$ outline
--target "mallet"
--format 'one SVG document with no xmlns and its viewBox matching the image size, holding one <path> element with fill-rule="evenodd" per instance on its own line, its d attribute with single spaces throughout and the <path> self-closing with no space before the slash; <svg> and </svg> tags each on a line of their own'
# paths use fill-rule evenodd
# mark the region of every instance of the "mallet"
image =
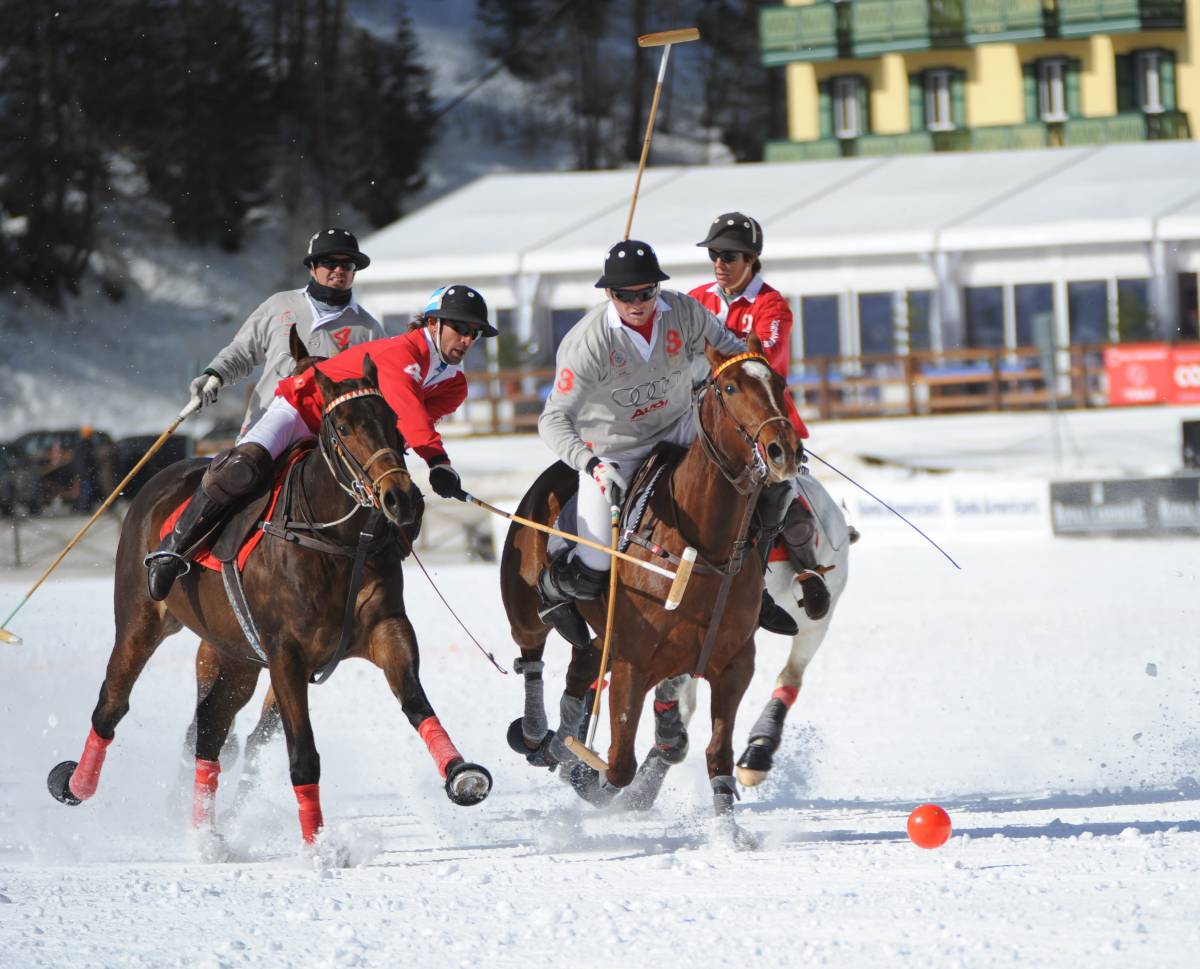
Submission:
<svg viewBox="0 0 1200 969">
<path fill-rule="evenodd" d="M 639 47 L 663 47 L 663 52 L 649 116 L 624 235 L 624 239 L 629 240 L 642 176 L 647 160 L 658 106 L 666 73 L 671 48 L 673 44 L 690 42 L 700 39 L 699 28 L 689 27 L 658 32 L 639 36 L 637 42 Z"/>
<path fill-rule="evenodd" d="M 515 523 L 589 547 L 671 580 L 671 585 L 664 603 L 666 610 L 675 610 L 679 605 L 693 570 L 697 555 L 696 549 L 690 546 L 684 549 L 678 569 L 674 572 L 663 567 L 593 541 L 505 511 L 465 492 L 466 501 L 483 509 Z"/>
</svg>

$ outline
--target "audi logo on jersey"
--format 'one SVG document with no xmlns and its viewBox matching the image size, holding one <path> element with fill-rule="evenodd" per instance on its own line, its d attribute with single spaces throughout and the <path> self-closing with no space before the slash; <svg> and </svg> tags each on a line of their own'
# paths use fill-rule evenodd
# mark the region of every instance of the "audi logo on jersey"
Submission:
<svg viewBox="0 0 1200 969">
<path fill-rule="evenodd" d="M 664 400 L 668 395 L 671 388 L 677 383 L 683 371 L 675 370 L 671 374 L 638 385 L 634 387 L 618 388 L 610 394 L 614 402 L 623 407 L 634 407 L 660 400 Z"/>
</svg>

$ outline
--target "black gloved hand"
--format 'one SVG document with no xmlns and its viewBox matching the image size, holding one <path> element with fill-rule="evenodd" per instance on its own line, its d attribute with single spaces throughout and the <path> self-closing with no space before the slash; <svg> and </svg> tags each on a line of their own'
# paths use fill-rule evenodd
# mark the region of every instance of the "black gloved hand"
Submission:
<svg viewBox="0 0 1200 969">
<path fill-rule="evenodd" d="M 460 478 L 456 470 L 447 462 L 429 468 L 429 479 L 430 485 L 436 494 L 444 498 L 466 501 L 466 495 L 462 487 Z"/>
</svg>

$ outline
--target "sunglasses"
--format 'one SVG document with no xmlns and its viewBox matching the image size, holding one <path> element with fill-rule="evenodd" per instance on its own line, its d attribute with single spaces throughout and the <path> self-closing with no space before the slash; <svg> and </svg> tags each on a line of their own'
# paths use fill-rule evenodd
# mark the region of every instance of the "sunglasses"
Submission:
<svg viewBox="0 0 1200 969">
<path fill-rule="evenodd" d="M 643 303 L 651 301 L 657 297 L 660 288 L 656 285 L 643 289 L 634 290 L 626 289 L 612 289 L 611 292 L 614 298 L 624 303 Z"/>
<path fill-rule="evenodd" d="M 450 319 L 442 318 L 442 322 L 449 327 L 456 333 L 461 336 L 476 339 L 480 338 L 483 332 L 482 328 L 476 327 L 466 323 Z"/>
<path fill-rule="evenodd" d="M 352 259 L 338 259 L 330 257 L 323 257 L 316 260 L 316 264 L 320 267 L 329 270 L 343 269 L 352 272 L 356 270 L 356 262 Z"/>
<path fill-rule="evenodd" d="M 720 261 L 729 264 L 735 263 L 744 258 L 746 254 L 740 251 L 708 249 L 708 256 L 713 263 Z"/>
</svg>

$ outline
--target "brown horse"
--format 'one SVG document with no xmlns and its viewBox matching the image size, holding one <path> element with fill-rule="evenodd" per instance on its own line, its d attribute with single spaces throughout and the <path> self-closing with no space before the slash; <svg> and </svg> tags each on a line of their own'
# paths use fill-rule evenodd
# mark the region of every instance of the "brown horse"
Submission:
<svg viewBox="0 0 1200 969">
<path fill-rule="evenodd" d="M 420 683 L 417 641 L 404 607 L 401 562 L 408 549 L 399 531 L 414 524 L 423 506 L 406 468 L 395 416 L 378 389 L 374 364 L 367 356 L 362 379 L 333 382 L 318 371 L 316 379 L 326 402 L 317 446 L 295 465 L 289 506 L 277 508 L 272 520 L 288 537 L 266 535 L 246 562 L 242 582 L 284 728 L 304 841 L 313 842 L 323 823 L 319 794 L 320 765 L 308 710 L 307 685 L 338 653 L 345 617 L 349 634 L 345 655 L 366 658 L 381 667 L 408 720 L 426 743 L 443 779 L 448 796 L 458 804 L 476 804 L 489 794 L 492 779 L 484 768 L 465 762 L 443 729 Z M 194 824 L 210 827 L 219 771 L 217 759 L 235 714 L 250 700 L 262 665 L 230 604 L 220 574 L 196 567 L 180 577 L 163 603 L 149 598 L 142 559 L 157 546 L 165 519 L 195 490 L 207 462 L 193 458 L 164 469 L 141 490 L 126 514 L 116 559 L 116 638 L 81 761 L 58 764 L 47 779 L 51 794 L 63 803 L 77 804 L 94 795 L 107 748 L 128 708 L 133 685 L 162 639 L 186 626 L 202 638 L 204 655 L 217 664 L 209 689 L 197 700 Z M 359 544 L 364 546 L 358 596 L 349 604 L 354 560 Z"/>
<path fill-rule="evenodd" d="M 658 682 L 696 670 L 723 582 L 728 582 L 727 599 L 707 657 L 699 671 L 711 684 L 712 739 L 707 751 L 707 765 L 717 813 L 731 821 L 734 796 L 732 733 L 736 711 L 754 670 L 754 639 L 764 580 L 760 557 L 748 549 L 747 533 L 752 511 L 764 483 L 788 481 L 796 472 L 800 443 L 783 407 L 785 384 L 761 356 L 761 345 L 751 336 L 749 353 L 726 358 L 710 347 L 706 351 L 713 372 L 695 391 L 693 409 L 698 438 L 648 500 L 641 534 L 646 545 L 630 545 L 629 552 L 650 559 L 650 545 L 677 555 L 690 544 L 700 555 L 678 612 L 663 611 L 668 582 L 630 564 L 614 561 L 617 570 L 612 673 L 608 701 L 611 738 L 605 774 L 577 760 L 562 743 L 568 735 L 582 739 L 586 720 L 585 699 L 598 674 L 598 643 L 573 653 L 560 706 L 562 721 L 556 733 L 548 733 L 543 697 L 542 656 L 549 629 L 538 617 L 537 578 L 547 561 L 547 541 L 543 533 L 514 525 L 508 532 L 501 565 L 502 595 L 514 638 L 522 652 L 515 666 L 525 679 L 525 714 L 509 729 L 509 743 L 537 766 L 562 766 L 574 788 L 587 801 L 604 804 L 632 781 L 638 768 L 633 745 L 645 696 Z M 575 491 L 578 473 L 560 462 L 546 469 L 523 498 L 518 515 L 551 524 Z M 687 740 L 674 708 L 659 710 L 656 704 L 656 745 L 650 756 L 682 760 Z M 604 630 L 608 597 L 577 603 L 592 630 Z"/>
</svg>

